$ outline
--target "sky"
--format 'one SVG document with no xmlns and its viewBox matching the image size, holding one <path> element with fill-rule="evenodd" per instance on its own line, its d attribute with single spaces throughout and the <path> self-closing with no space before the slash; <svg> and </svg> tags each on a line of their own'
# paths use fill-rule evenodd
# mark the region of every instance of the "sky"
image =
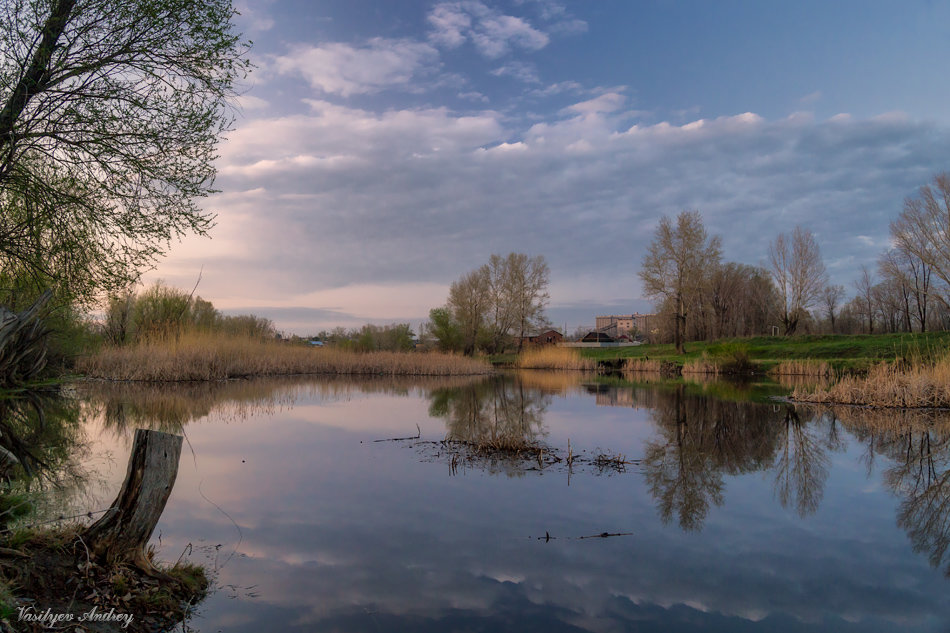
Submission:
<svg viewBox="0 0 950 633">
<path fill-rule="evenodd" d="M 600 315 L 651 311 L 637 272 L 661 217 L 699 209 L 710 234 L 721 236 L 724 260 L 765 266 L 770 240 L 801 225 L 815 234 L 832 281 L 854 293 L 853 280 L 889 246 L 889 224 L 919 187 L 950 166 L 950 86 L 944 69 L 950 56 L 950 2 L 813 1 L 533 0 L 384 1 L 354 0 L 241 0 L 236 25 L 253 43 L 250 54 L 256 70 L 241 84 L 233 127 L 219 147 L 217 193 L 201 203 L 218 220 L 209 237 L 186 237 L 144 278 L 190 289 L 200 277 L 197 293 L 227 313 L 252 313 L 271 318 L 282 332 L 306 335 L 334 327 L 409 322 L 416 328 L 432 308 L 445 304 L 450 283 L 499 254 L 543 255 L 550 268 L 548 318 L 569 333 Z"/>
</svg>

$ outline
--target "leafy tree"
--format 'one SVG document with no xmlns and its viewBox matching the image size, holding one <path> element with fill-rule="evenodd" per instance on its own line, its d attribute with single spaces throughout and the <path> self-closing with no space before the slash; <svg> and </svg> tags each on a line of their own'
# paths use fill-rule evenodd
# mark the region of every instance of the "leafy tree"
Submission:
<svg viewBox="0 0 950 633">
<path fill-rule="evenodd" d="M 100 291 L 119 292 L 168 249 L 171 239 L 190 233 L 205 234 L 213 223 L 213 215 L 201 209 L 196 201 L 212 192 L 216 144 L 232 121 L 229 106 L 236 84 L 248 72 L 247 43 L 232 31 L 235 12 L 229 0 L 7 0 L 0 8 L 0 267 L 5 273 L 28 277 L 42 284 L 65 284 L 79 302 L 90 302 Z"/>
<path fill-rule="evenodd" d="M 683 334 L 689 309 L 696 297 L 703 289 L 707 272 L 717 267 L 721 256 L 719 236 L 709 238 L 698 211 L 683 211 L 677 216 L 676 225 L 667 217 L 662 218 L 643 261 L 639 275 L 643 281 L 645 294 L 655 300 L 668 302 L 673 310 L 674 324 L 674 343 L 678 353 L 683 353 Z"/>
<path fill-rule="evenodd" d="M 462 351 L 462 336 L 459 324 L 454 319 L 450 310 L 444 307 L 430 309 L 429 318 L 428 333 L 435 338 L 439 351 Z"/>
</svg>

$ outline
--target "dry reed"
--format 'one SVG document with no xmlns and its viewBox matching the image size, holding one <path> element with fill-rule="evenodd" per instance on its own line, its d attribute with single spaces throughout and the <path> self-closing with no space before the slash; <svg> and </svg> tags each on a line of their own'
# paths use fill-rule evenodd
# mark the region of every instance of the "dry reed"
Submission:
<svg viewBox="0 0 950 633">
<path fill-rule="evenodd" d="M 682 371 L 683 375 L 690 374 L 703 374 L 717 376 L 722 372 L 722 368 L 721 364 L 709 358 L 704 354 L 704 356 L 686 361 L 683 366 Z"/>
<path fill-rule="evenodd" d="M 111 380 L 159 382 L 216 380 L 245 377 L 306 374 L 353 375 L 473 375 L 488 374 L 493 371 L 488 363 L 465 357 L 436 353 L 412 353 L 380 352 L 358 353 L 332 349 L 317 349 L 273 341 L 195 333 L 184 335 L 176 340 L 146 342 L 132 346 L 107 348 L 78 360 L 77 370 L 88 377 Z"/>
<path fill-rule="evenodd" d="M 931 364 L 908 365 L 904 363 L 882 364 L 872 367 L 866 376 L 846 376 L 830 387 L 809 392 L 798 388 L 791 397 L 799 401 L 833 404 L 864 405 L 875 407 L 938 408 L 950 407 L 950 355 Z"/>
<path fill-rule="evenodd" d="M 520 354 L 516 362 L 516 366 L 521 369 L 573 370 L 596 370 L 596 362 L 592 359 L 583 357 L 576 349 L 563 347 L 545 346 L 526 349 Z"/>
<path fill-rule="evenodd" d="M 623 371 L 633 371 L 640 372 L 659 373 L 665 370 L 667 363 L 656 359 L 634 358 L 626 358 L 623 367 Z"/>
<path fill-rule="evenodd" d="M 810 360 L 787 360 L 781 362 L 775 367 L 771 369 L 769 373 L 778 376 L 803 376 L 818 379 L 834 378 L 835 372 L 831 365 L 824 361 Z"/>
</svg>

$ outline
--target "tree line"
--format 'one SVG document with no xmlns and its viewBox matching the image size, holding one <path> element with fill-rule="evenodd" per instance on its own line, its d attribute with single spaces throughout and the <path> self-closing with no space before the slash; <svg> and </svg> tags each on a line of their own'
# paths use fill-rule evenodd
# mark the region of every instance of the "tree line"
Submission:
<svg viewBox="0 0 950 633">
<path fill-rule="evenodd" d="M 767 264 L 758 266 L 723 261 L 720 237 L 708 235 L 699 211 L 684 211 L 674 219 L 663 217 L 643 258 L 639 273 L 646 296 L 654 300 L 660 323 L 659 331 L 651 333 L 654 340 L 673 343 L 682 352 L 684 341 L 771 334 L 778 328 L 786 336 L 798 333 L 838 333 L 919 332 L 950 327 L 950 174 L 942 173 L 905 200 L 902 211 L 890 226 L 891 247 L 879 255 L 876 268 L 863 267 L 859 278 L 852 283 L 852 296 L 844 286 L 831 284 L 819 247 L 812 232 L 801 226 L 775 237 L 769 245 Z"/>
</svg>

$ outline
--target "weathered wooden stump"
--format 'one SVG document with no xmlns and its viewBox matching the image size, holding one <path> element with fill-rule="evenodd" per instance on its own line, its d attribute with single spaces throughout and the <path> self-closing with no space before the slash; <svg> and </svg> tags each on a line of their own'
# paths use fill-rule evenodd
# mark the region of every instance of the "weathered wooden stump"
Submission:
<svg viewBox="0 0 950 633">
<path fill-rule="evenodd" d="M 14 313 L 0 305 L 0 388 L 18 387 L 37 377 L 46 365 L 46 349 L 45 340 L 47 331 L 39 318 L 41 311 L 52 296 L 52 292 L 47 289 L 32 306 L 19 313 Z"/>
<path fill-rule="evenodd" d="M 144 429 L 136 429 L 126 477 L 118 496 L 108 511 L 84 532 L 83 537 L 92 557 L 110 563 L 125 562 L 133 564 L 145 572 L 158 575 L 146 554 L 146 546 L 163 511 L 176 479 L 183 440 L 182 436 Z"/>
</svg>

